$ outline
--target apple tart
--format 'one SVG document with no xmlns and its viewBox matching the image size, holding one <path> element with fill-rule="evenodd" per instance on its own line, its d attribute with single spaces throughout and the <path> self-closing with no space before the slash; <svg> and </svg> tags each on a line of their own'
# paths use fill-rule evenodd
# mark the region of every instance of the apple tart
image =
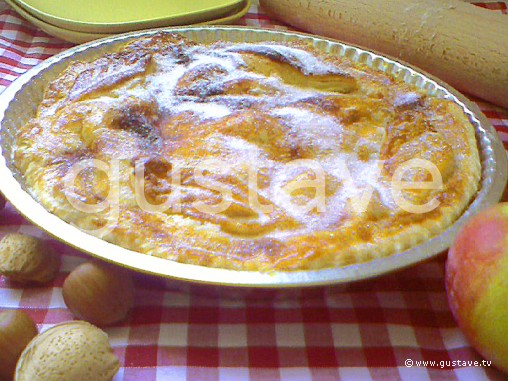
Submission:
<svg viewBox="0 0 508 381">
<path fill-rule="evenodd" d="M 175 34 L 161 33 L 134 40 L 89 62 L 72 62 L 48 87 L 35 116 L 19 131 L 13 159 L 30 193 L 47 209 L 64 220 L 107 241 L 141 253 L 190 264 L 239 270 L 268 271 L 292 271 L 344 266 L 398 253 L 443 232 L 464 212 L 480 187 L 481 168 L 474 127 L 459 106 L 450 100 L 435 98 L 395 77 L 346 58 L 325 54 L 303 43 L 228 43 L 198 44 Z"/>
</svg>

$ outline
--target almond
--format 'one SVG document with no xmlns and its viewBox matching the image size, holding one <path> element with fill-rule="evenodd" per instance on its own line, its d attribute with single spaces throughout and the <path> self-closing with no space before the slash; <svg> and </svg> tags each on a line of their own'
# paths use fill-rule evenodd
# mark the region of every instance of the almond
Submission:
<svg viewBox="0 0 508 381">
<path fill-rule="evenodd" d="M 113 352 L 106 333 L 100 329 L 84 321 L 72 321 L 56 325 L 35 337 L 28 345 L 21 355 L 16 367 L 15 381 L 62 381 L 77 380 L 110 381 L 119 370 L 119 361 Z"/>
<path fill-rule="evenodd" d="M 12 380 L 17 362 L 20 355 L 27 345 L 38 333 L 37 327 L 31 318 L 23 312 L 18 310 L 0 312 L 0 379 Z"/>
<path fill-rule="evenodd" d="M 126 317 L 134 303 L 134 286 L 130 275 L 127 271 L 106 264 L 91 262 L 82 264 L 72 271 L 66 279 L 63 285 L 63 297 L 66 304 L 70 311 L 77 317 L 85 320 L 99 326 L 106 326 L 121 321 Z"/>
<path fill-rule="evenodd" d="M 5 276 L 15 281 L 23 283 L 33 282 L 38 283 L 46 283 L 52 281 L 58 273 L 60 262 L 60 257 L 40 239 L 22 234 L 7 234 L 0 242 L 0 274 Z"/>
</svg>

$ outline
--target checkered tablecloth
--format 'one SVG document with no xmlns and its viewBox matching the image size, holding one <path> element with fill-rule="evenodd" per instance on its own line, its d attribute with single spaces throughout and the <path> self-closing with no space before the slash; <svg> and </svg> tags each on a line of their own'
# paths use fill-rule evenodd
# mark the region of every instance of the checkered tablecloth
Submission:
<svg viewBox="0 0 508 381">
<path fill-rule="evenodd" d="M 135 274 L 137 293 L 135 306 L 127 322 L 106 329 L 115 352 L 121 361 L 121 368 L 114 380 L 190 380 L 203 381 L 282 380 L 286 381 L 367 380 L 502 380 L 504 375 L 490 367 L 461 366 L 466 362 L 482 360 L 466 341 L 454 321 L 448 306 L 444 285 L 444 257 L 376 280 L 355 284 L 345 289 L 330 289 L 305 292 L 283 298 L 268 294 L 261 298 L 236 298 L 203 294 L 200 289 L 184 292 L 150 276 Z M 61 287 L 66 275 L 78 264 L 87 260 L 86 256 L 49 238 L 22 218 L 9 204 L 0 214 L 0 238 L 7 233 L 16 231 L 44 238 L 62 254 L 63 262 L 59 276 L 50 286 L 35 288 L 21 288 L 0 277 L 0 309 L 23 309 L 35 320 L 41 331 L 59 322 L 74 319 L 63 302 Z M 72 45 L 47 35 L 24 20 L 0 0 L 0 92 L 21 74 L 39 62 Z M 508 149 L 508 112 L 478 100 L 479 106 L 496 128 Z M 285 28 L 266 17 L 255 1 L 250 11 L 239 23 L 243 25 Z M 507 6 L 503 1 L 478 4 L 505 14 Z M 413 360 L 413 367 L 406 367 L 405 360 Z M 506 42 L 507 36 L 499 36 L 499 42 Z"/>
</svg>

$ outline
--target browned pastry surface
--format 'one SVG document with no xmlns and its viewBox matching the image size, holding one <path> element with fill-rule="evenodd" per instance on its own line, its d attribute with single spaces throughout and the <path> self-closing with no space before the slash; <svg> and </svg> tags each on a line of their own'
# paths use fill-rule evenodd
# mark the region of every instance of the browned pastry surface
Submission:
<svg viewBox="0 0 508 381">
<path fill-rule="evenodd" d="M 19 133 L 14 160 L 33 195 L 52 213 L 108 241 L 136 251 L 181 262 L 232 269 L 286 271 L 341 266 L 390 255 L 417 244 L 443 231 L 458 218 L 478 190 L 481 170 L 473 127 L 456 103 L 429 96 L 395 78 L 343 58 L 324 55 L 305 45 L 286 45 L 271 43 L 198 45 L 179 36 L 162 33 L 134 41 L 92 62 L 74 62 L 49 86 L 36 115 Z M 408 204 L 419 206 L 434 202 L 439 205 L 426 213 L 410 212 L 397 201 L 391 180 L 399 167 L 412 159 L 426 160 L 439 170 L 443 184 L 437 189 L 407 189 L 400 192 Z M 415 168 L 405 171 L 402 180 L 414 182 L 431 181 L 429 169 Z M 74 171 L 79 163 L 93 163 L 102 163 L 98 170 L 83 165 L 82 171 Z M 96 209 L 93 213 L 74 206 L 87 205 Z"/>
</svg>

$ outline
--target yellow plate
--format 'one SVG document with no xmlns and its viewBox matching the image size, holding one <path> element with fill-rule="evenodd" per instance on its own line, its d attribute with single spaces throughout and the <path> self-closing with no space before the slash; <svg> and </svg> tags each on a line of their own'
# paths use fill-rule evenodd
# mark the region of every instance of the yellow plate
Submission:
<svg viewBox="0 0 508 381">
<path fill-rule="evenodd" d="M 119 33 L 135 30 L 168 26 L 194 24 L 222 17 L 234 11 L 241 4 L 242 0 L 154 0 L 148 2 L 140 0 L 108 0 L 104 1 L 96 0 L 10 0 L 15 2 L 25 10 L 42 21 L 57 27 L 78 32 L 106 34 Z"/>
<path fill-rule="evenodd" d="M 70 30 L 58 27 L 43 21 L 31 14 L 17 4 L 15 0 L 5 0 L 19 15 L 48 34 L 66 41 L 79 44 L 106 37 L 115 34 L 113 33 L 87 33 Z M 196 24 L 197 25 L 216 25 L 229 24 L 245 15 L 250 8 L 251 0 L 244 0 L 237 9 L 235 9 L 232 13 L 220 18 Z"/>
<path fill-rule="evenodd" d="M 26 11 L 18 5 L 12 0 L 5 0 L 19 15 L 37 27 L 48 34 L 61 39 L 67 41 L 78 44 L 109 36 L 108 34 L 100 34 L 84 33 L 72 31 L 60 28 L 47 23 L 37 18 Z"/>
</svg>

